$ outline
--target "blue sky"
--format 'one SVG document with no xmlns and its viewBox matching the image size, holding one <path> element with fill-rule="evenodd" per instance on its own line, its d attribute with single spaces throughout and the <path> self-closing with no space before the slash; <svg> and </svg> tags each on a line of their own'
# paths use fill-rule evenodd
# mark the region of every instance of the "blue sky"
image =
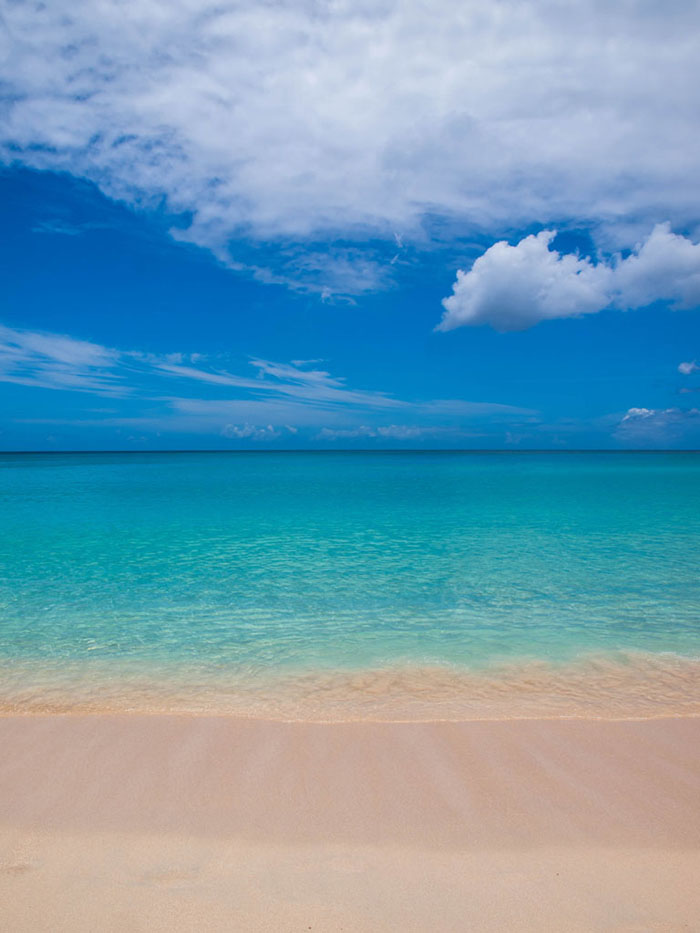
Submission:
<svg viewBox="0 0 700 933">
<path fill-rule="evenodd" d="M 0 123 L 0 197 L 3 237 L 0 319 L 0 449 L 539 448 L 697 448 L 700 436 L 700 210 L 697 35 L 700 13 L 697 3 L 491 3 L 276 3 L 143 2 L 129 10 L 113 0 L 98 5 L 78 1 L 44 8 L 14 3 L 4 24 L 8 66 Z"/>
</svg>

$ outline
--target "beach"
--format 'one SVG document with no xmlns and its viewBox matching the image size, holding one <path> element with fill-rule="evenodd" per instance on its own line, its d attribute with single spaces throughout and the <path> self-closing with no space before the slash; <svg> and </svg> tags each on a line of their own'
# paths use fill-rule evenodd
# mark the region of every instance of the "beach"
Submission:
<svg viewBox="0 0 700 933">
<path fill-rule="evenodd" d="M 700 662 L 696 542 L 700 457 L 695 454 L 354 453 L 4 455 L 0 479 L 5 534 L 0 541 L 0 930 L 13 933 L 369 931 L 668 931 L 700 929 Z"/>
<path fill-rule="evenodd" d="M 700 927 L 700 718 L 686 717 L 634 721 L 544 720 L 473 722 L 273 722 L 220 715 L 5 715 L 0 722 L 0 928 L 15 931 L 193 931 L 560 930 L 671 931 Z"/>
</svg>

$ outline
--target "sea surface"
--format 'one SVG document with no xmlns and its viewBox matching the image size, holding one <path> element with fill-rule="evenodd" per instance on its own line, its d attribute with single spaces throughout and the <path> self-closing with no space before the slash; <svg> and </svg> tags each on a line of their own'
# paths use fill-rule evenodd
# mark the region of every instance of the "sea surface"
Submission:
<svg viewBox="0 0 700 933">
<path fill-rule="evenodd" d="M 0 454 L 0 709 L 18 711 L 97 709 L 203 711 L 289 718 L 494 718 L 536 715 L 643 716 L 700 712 L 700 582 L 698 550 L 700 523 L 700 453 L 224 452 L 214 453 Z"/>
</svg>

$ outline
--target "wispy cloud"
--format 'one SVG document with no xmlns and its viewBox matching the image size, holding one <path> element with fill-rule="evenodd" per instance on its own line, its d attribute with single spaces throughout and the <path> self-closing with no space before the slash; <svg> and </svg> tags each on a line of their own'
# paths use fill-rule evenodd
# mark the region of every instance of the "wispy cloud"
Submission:
<svg viewBox="0 0 700 933">
<path fill-rule="evenodd" d="M 418 403 L 418 409 L 423 416 L 457 419 L 484 416 L 492 418 L 519 416 L 526 417 L 534 417 L 538 414 L 537 410 L 522 407 L 498 403 L 484 402 L 475 402 L 458 399 L 438 399 Z"/>
<path fill-rule="evenodd" d="M 114 350 L 89 342 L 62 335 L 13 329 L 0 325 L 0 381 L 35 387 L 76 391 L 100 395 L 122 395 L 130 391 L 117 369 L 120 362 L 120 354 Z"/>
<path fill-rule="evenodd" d="M 306 369 L 291 363 L 281 363 L 253 358 L 250 363 L 258 373 L 257 377 L 243 376 L 219 369 L 197 367 L 150 355 L 147 360 L 155 370 L 165 375 L 221 387 L 245 390 L 254 395 L 273 395 L 289 397 L 318 406 L 339 404 L 373 408 L 391 408 L 405 404 L 383 393 L 348 389 L 342 378 L 334 377 L 325 370 Z"/>
<path fill-rule="evenodd" d="M 279 362 L 258 358 L 248 360 L 249 375 L 229 371 L 201 354 L 178 352 L 161 355 L 106 347 L 63 335 L 17 330 L 0 326 L 0 381 L 31 387 L 121 397 L 129 404 L 129 411 L 86 409 L 73 424 L 214 434 L 234 440 L 263 441 L 293 434 L 299 429 L 338 431 L 337 437 L 364 436 L 400 440 L 450 432 L 457 436 L 466 423 L 483 418 L 527 417 L 536 413 L 516 406 L 461 400 L 405 400 L 383 392 L 349 387 L 344 379 L 316 366 L 318 361 Z M 25 422 L 66 423 L 66 419 L 22 419 L 17 412 L 16 420 Z M 389 413 L 407 422 L 383 423 Z"/>
<path fill-rule="evenodd" d="M 370 392 L 362 390 L 353 390 L 346 387 L 343 379 L 335 377 L 325 370 L 305 369 L 289 364 L 282 364 L 254 358 L 251 363 L 262 376 L 272 378 L 273 382 L 265 387 L 299 399 L 305 399 L 319 405 L 324 403 L 383 409 L 400 407 L 406 403 L 380 392 Z"/>
<path fill-rule="evenodd" d="M 452 427 L 436 425 L 410 425 L 392 424 L 374 426 L 362 425 L 351 428 L 329 428 L 325 427 L 316 435 L 317 439 L 325 441 L 340 441 L 361 439 L 365 438 L 404 442 L 409 442 L 429 438 L 449 438 L 456 439 L 460 438 L 485 436 L 476 432 L 470 432 Z"/>
<path fill-rule="evenodd" d="M 66 220 L 54 219 L 47 219 L 39 222 L 32 229 L 33 233 L 64 236 L 80 236 L 92 230 L 99 229 L 108 229 L 109 225 L 105 223 L 95 222 L 90 222 L 74 223 Z"/>
</svg>

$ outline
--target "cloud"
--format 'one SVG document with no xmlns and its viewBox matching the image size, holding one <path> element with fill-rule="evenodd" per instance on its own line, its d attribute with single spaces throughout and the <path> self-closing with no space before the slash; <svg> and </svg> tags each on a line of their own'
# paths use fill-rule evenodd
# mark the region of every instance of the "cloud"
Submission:
<svg viewBox="0 0 700 933">
<path fill-rule="evenodd" d="M 99 395 L 124 395 L 128 390 L 116 369 L 120 356 L 117 351 L 89 342 L 62 335 L 14 329 L 0 325 L 0 381 L 44 388 L 88 392 Z"/>
<path fill-rule="evenodd" d="M 515 415 L 526 417 L 534 417 L 539 414 L 536 410 L 523 407 L 497 403 L 483 402 L 474 402 L 456 399 L 438 399 L 420 403 L 418 407 L 422 416 L 457 419 L 470 418 L 482 416 L 488 416 L 492 418 L 507 417 Z"/>
<path fill-rule="evenodd" d="M 328 300 L 337 294 L 359 296 L 389 287 L 393 281 L 391 269 L 392 263 L 384 260 L 371 247 L 357 248 L 345 248 L 332 244 L 323 244 L 322 248 L 302 248 L 287 259 L 280 255 L 286 270 L 285 276 L 278 279 L 279 283 L 294 288 L 310 291 L 320 291 L 323 299 Z"/>
<path fill-rule="evenodd" d="M 611 306 L 626 310 L 645 306 L 659 300 L 668 301 L 676 308 L 687 308 L 700 303 L 700 245 L 671 232 L 669 223 L 657 224 L 649 235 L 626 259 L 619 255 L 595 263 L 590 259 L 571 254 L 561 254 L 550 246 L 557 232 L 548 229 L 526 237 L 513 246 L 504 241 L 497 242 L 476 259 L 469 271 L 459 270 L 452 295 L 443 300 L 444 313 L 437 330 L 447 331 L 462 326 L 489 325 L 500 331 L 523 330 L 541 321 L 596 313 Z"/>
<path fill-rule="evenodd" d="M 346 404 L 364 407 L 389 408 L 400 406 L 401 402 L 382 393 L 348 389 L 342 378 L 334 377 L 324 370 L 303 369 L 294 364 L 255 359 L 248 361 L 258 372 L 258 377 L 243 376 L 223 370 L 183 364 L 183 354 L 170 354 L 164 358 L 153 354 L 133 354 L 136 358 L 147 361 L 156 371 L 170 376 L 209 384 L 215 386 L 247 390 L 259 394 L 271 393 L 295 398 L 318 404 Z M 189 354 L 189 360 L 197 355 Z"/>
<path fill-rule="evenodd" d="M 488 4 L 423 3 L 416 0 L 340 0 L 216 3 L 205 0 L 146 0 L 126 6 L 118 0 L 56 0 L 49 4 L 8 3 L 3 13 L 3 159 L 92 179 L 107 194 L 141 209 L 161 205 L 182 216 L 175 235 L 213 250 L 222 259 L 265 280 L 361 292 L 384 285 L 388 275 L 370 251 L 352 247 L 370 234 L 393 244 L 430 232 L 434 220 L 490 235 L 550 219 L 578 217 L 625 233 L 660 220 L 658 205 L 677 228 L 697 221 L 700 209 L 696 164 L 700 133 L 697 111 L 700 65 L 695 39 L 700 29 L 700 7 L 693 3 L 658 4 L 596 0 L 509 0 Z M 344 239 L 327 263 L 287 249 L 294 243 L 326 244 Z M 241 253 L 242 240 L 265 245 L 265 257 Z"/>
<path fill-rule="evenodd" d="M 437 329 L 445 331 L 467 325 L 475 326 L 488 324 L 501 331 L 525 329 L 541 320 L 598 312 L 609 303 L 608 293 L 610 274 L 609 269 L 573 255 L 562 255 L 549 248 L 556 231 L 545 230 L 536 235 L 527 236 L 514 247 L 503 241 L 497 242 L 476 260 L 468 273 L 459 269 L 452 295 L 442 300 L 445 312 Z"/>
<path fill-rule="evenodd" d="M 260 427 L 248 424 L 240 425 L 226 424 L 221 431 L 221 435 L 227 438 L 232 439 L 271 440 L 280 437 L 280 432 L 271 425 Z"/>
<path fill-rule="evenodd" d="M 695 372 L 700 371 L 700 367 L 695 360 L 687 362 L 681 362 L 678 366 L 678 372 L 685 375 L 689 375 Z"/>
<path fill-rule="evenodd" d="M 107 223 L 91 222 L 76 223 L 60 220 L 41 220 L 32 229 L 32 233 L 66 236 L 79 236 L 89 231 L 99 229 L 108 229 Z"/>
<path fill-rule="evenodd" d="M 317 434 L 317 439 L 324 440 L 345 440 L 362 438 L 385 439 L 400 441 L 409 441 L 432 437 L 471 437 L 480 435 L 450 427 L 438 426 L 397 425 L 393 424 L 375 426 L 361 425 L 356 427 L 335 429 L 324 428 Z"/>
<path fill-rule="evenodd" d="M 66 390 L 125 398 L 129 410 L 83 409 L 78 419 L 45 419 L 14 417 L 15 422 L 64 424 L 217 434 L 232 439 L 259 441 L 296 433 L 299 429 L 318 430 L 320 426 L 380 438 L 404 440 L 425 435 L 463 431 L 463 422 L 487 418 L 528 417 L 536 413 L 506 404 L 459 400 L 405 400 L 380 391 L 351 388 L 343 378 L 323 369 L 312 368 L 319 360 L 279 362 L 257 358 L 247 360 L 251 375 L 235 373 L 202 354 L 179 352 L 160 354 L 115 349 L 63 335 L 11 329 L 0 325 L 0 381 L 41 389 Z M 371 426 L 374 421 L 391 417 L 426 419 L 425 427 L 390 424 Z M 453 423 L 449 428 L 438 425 L 446 420 Z"/>
<path fill-rule="evenodd" d="M 641 408 L 630 408 L 621 419 L 614 434 L 615 439 L 626 444 L 634 444 L 642 446 L 661 446 L 683 442 L 696 443 L 700 441 L 700 409 L 695 408 L 687 409 L 674 408 L 655 409 Z"/>
<path fill-rule="evenodd" d="M 253 358 L 250 363 L 258 372 L 258 378 L 252 378 L 220 371 L 214 371 L 156 361 L 154 365 L 160 370 L 171 375 L 218 385 L 247 389 L 257 394 L 272 394 L 287 396 L 318 405 L 327 404 L 340 404 L 374 408 L 391 408 L 402 406 L 402 402 L 380 392 L 347 389 L 342 378 L 332 376 L 327 371 L 302 369 L 289 363 L 281 363 Z"/>
</svg>

